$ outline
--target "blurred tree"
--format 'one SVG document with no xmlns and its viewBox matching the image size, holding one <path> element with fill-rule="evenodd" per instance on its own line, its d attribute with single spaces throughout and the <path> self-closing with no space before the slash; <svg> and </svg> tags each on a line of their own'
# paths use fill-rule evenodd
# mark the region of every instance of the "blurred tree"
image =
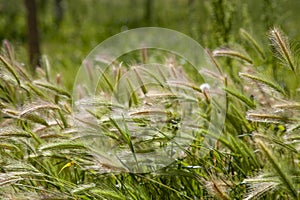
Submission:
<svg viewBox="0 0 300 200">
<path fill-rule="evenodd" d="M 27 12 L 27 31 L 28 35 L 29 55 L 29 61 L 32 68 L 33 73 L 34 72 L 36 68 L 40 66 L 40 51 L 39 36 L 37 18 L 37 14 L 36 1 L 34 0 L 24 0 L 25 5 Z"/>
<path fill-rule="evenodd" d="M 146 0 L 145 5 L 145 15 L 144 17 L 146 22 L 148 26 L 150 26 L 152 22 L 152 19 L 153 15 L 152 17 L 154 2 L 154 0 Z"/>
<path fill-rule="evenodd" d="M 55 18 L 55 24 L 59 27 L 63 19 L 64 12 L 63 5 L 62 6 L 63 1 L 61 0 L 55 0 L 54 6 Z"/>
</svg>

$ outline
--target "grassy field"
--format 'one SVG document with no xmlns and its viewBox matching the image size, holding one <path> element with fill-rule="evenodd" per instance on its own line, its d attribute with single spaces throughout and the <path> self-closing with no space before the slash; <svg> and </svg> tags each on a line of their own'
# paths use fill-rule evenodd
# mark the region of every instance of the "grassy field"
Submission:
<svg viewBox="0 0 300 200">
<path fill-rule="evenodd" d="M 299 3 L 295 1 L 252 1 L 244 4 L 237 1 L 216 0 L 212 1 L 155 1 L 151 21 L 144 18 L 144 2 L 140 1 L 89 1 L 64 1 L 65 15 L 60 25 L 56 27 L 52 13 L 51 1 L 39 2 L 41 38 L 44 64 L 33 77 L 28 70 L 25 42 L 24 8 L 21 3 L 15 5 L 0 0 L 1 9 L 9 9 L 1 16 L 1 39 L 8 38 L 11 42 L 4 40 L 0 57 L 0 199 L 156 199 L 299 199 L 300 185 L 299 145 L 300 117 L 300 88 L 299 49 L 297 42 L 300 38 L 297 28 L 298 15 L 297 10 Z M 189 71 L 191 64 L 168 52 L 142 49 L 124 55 L 110 65 L 110 71 L 105 72 L 97 86 L 98 99 L 87 99 L 81 102 L 76 98 L 83 93 L 74 94 L 72 90 L 75 75 L 83 60 L 92 48 L 109 37 L 124 30 L 145 26 L 159 26 L 173 29 L 187 34 L 204 46 L 210 62 L 218 70 L 218 74 L 208 73 L 224 86 L 220 89 L 199 87 L 205 81 L 193 71 Z M 135 168 L 138 153 L 150 153 L 168 146 L 184 124 L 184 131 L 193 136 L 188 146 L 182 149 L 173 161 L 162 167 L 151 165 L 146 168 Z M 111 147 L 118 147 L 122 155 L 132 158 L 128 163 L 117 164 L 103 158 L 98 149 L 109 151 Z M 219 123 L 213 121 L 215 106 L 226 109 L 224 125 L 218 130 L 209 127 Z M 187 105 L 193 106 L 184 122 L 178 115 L 178 105 Z M 220 91 L 224 93 L 224 105 L 219 105 L 211 95 Z M 150 127 L 151 139 L 138 140 L 139 134 Z M 126 94 L 116 92 L 122 81 L 129 86 Z M 150 66 L 147 72 L 137 67 L 138 62 Z M 205 137 L 216 141 L 212 146 L 205 146 Z M 74 106 L 76 102 L 87 107 L 78 111 Z M 162 71 L 157 71 L 153 63 L 165 66 Z M 126 78 L 132 70 L 137 79 Z M 117 103 L 110 101 L 115 96 L 121 100 Z M 108 140 L 95 138 L 99 133 Z M 169 83 L 169 76 L 176 79 Z M 136 83 L 141 85 L 134 91 Z M 111 115 L 115 111 L 123 114 Z M 142 84 L 150 80 L 152 84 Z"/>
<path fill-rule="evenodd" d="M 242 42 L 239 36 L 239 28 L 245 28 L 262 44 L 267 45 L 268 41 L 265 38 L 265 33 L 273 26 L 279 26 L 290 36 L 295 40 L 300 40 L 300 35 L 296 28 L 300 19 L 298 12 L 300 6 L 298 1 L 288 0 L 282 1 L 256 0 L 241 2 L 236 0 L 232 1 L 221 0 L 205 1 L 172 0 L 154 1 L 151 20 L 147 20 L 145 16 L 145 2 L 140 0 L 111 1 L 105 0 L 101 1 L 93 0 L 89 0 L 85 1 L 77 0 L 75 4 L 72 0 L 63 0 L 62 3 L 64 10 L 63 20 L 57 25 L 54 8 L 54 2 L 48 1 L 42 1 L 38 3 L 39 24 L 42 54 L 46 55 L 51 66 L 53 77 L 58 73 L 64 74 L 63 82 L 69 91 L 72 89 L 73 82 L 73 78 L 83 59 L 87 56 L 90 51 L 107 38 L 122 31 L 129 29 L 146 26 L 155 26 L 169 28 L 186 34 L 196 40 L 205 47 L 213 49 L 219 47 Z M 7 39 L 15 46 L 16 55 L 28 67 L 26 36 L 26 15 L 22 0 L 16 0 L 15 4 L 2 0 L 0 3 L 1 7 L 0 36 L 0 40 Z"/>
</svg>

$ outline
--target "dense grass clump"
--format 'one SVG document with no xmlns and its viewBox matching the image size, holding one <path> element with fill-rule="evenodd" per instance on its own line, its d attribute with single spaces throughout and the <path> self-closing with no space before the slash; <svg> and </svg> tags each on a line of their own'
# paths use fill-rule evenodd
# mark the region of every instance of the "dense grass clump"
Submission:
<svg viewBox="0 0 300 200">
<path fill-rule="evenodd" d="M 7 41 L 3 43 L 0 59 L 0 156 L 0 195 L 2 199 L 261 199 L 299 199 L 299 139 L 300 81 L 297 51 L 280 29 L 274 28 L 268 34 L 271 45 L 264 48 L 245 30 L 241 30 L 241 38 L 246 46 L 235 48 L 226 47 L 207 51 L 212 63 L 216 65 L 221 74 L 218 78 L 224 82 L 227 101 L 226 106 L 227 111 L 225 124 L 220 135 L 206 128 L 204 123 L 191 128 L 196 134 L 190 146 L 183 151 L 182 156 L 166 167 L 151 172 L 135 173 L 125 168 L 117 169 L 115 165 L 102 159 L 85 143 L 78 139 L 83 135 L 75 124 L 79 123 L 73 118 L 72 97 L 61 84 L 61 79 L 65 77 L 59 75 L 53 80 L 49 74 L 49 66 L 38 70 L 33 78 L 15 58 L 13 49 Z M 98 122 L 97 126 L 109 137 L 110 141 L 127 148 L 133 153 L 137 150 L 143 151 L 151 143 L 139 143 L 135 141 L 129 128 L 133 122 L 146 127 L 149 122 L 140 117 L 145 114 L 162 114 L 163 110 L 150 110 L 145 104 L 144 94 L 149 92 L 149 88 L 142 87 L 139 94 L 132 90 L 128 103 L 129 108 L 142 105 L 143 110 L 135 110 L 128 119 L 121 115 L 119 121 L 114 118 L 102 118 L 112 105 L 100 103 L 103 108 L 89 114 Z M 156 87 L 165 92 L 173 86 L 180 92 L 179 85 L 184 86 L 185 98 L 195 101 L 200 108 L 194 115 L 205 122 L 211 115 L 209 94 L 195 86 L 194 81 L 187 79 L 182 75 L 185 83 L 165 85 L 160 81 L 163 77 L 156 77 L 157 83 Z M 164 136 L 176 130 L 176 113 L 172 113 L 180 96 L 157 93 L 153 94 L 157 100 L 164 100 L 164 108 L 169 108 L 165 118 L 158 118 L 168 121 L 167 126 L 162 128 Z M 203 156 L 203 139 L 206 135 L 217 139 L 217 143 Z M 115 85 L 103 77 L 108 92 Z M 167 143 L 169 138 L 161 136 L 158 144 Z M 172 65 L 179 66 L 179 60 L 173 59 Z M 167 58 L 163 61 L 166 63 L 171 59 Z M 137 68 L 137 74 L 142 72 Z M 84 124 L 90 121 L 80 121 Z M 201 97 L 196 99 L 198 93 Z M 115 63 L 118 67 L 121 63 Z M 142 78 L 137 81 L 143 82 Z"/>
</svg>

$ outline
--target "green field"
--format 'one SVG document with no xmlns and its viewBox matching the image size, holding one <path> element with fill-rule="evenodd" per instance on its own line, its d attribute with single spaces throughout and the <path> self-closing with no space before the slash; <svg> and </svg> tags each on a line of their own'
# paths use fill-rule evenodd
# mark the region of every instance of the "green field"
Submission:
<svg viewBox="0 0 300 200">
<path fill-rule="evenodd" d="M 300 114 L 299 19 L 300 2 L 296 0 L 249 0 L 245 1 L 231 0 L 126 0 L 122 1 L 72 0 L 53 1 L 47 0 L 36 0 L 41 55 L 40 60 L 41 65 L 34 72 L 28 57 L 28 42 L 25 1 L 18 0 L 10 1 L 0 0 L 0 38 L 2 42 L 0 60 L 0 199 L 85 199 L 269 199 L 300 199 L 300 137 Z M 188 48 L 182 50 L 185 57 L 166 50 L 141 48 L 125 53 L 113 60 L 92 60 L 92 50 L 102 42 L 121 32 L 143 27 L 160 27 L 175 30 L 188 36 L 203 47 L 198 53 Z M 204 52 L 206 60 L 203 65 L 193 66 L 192 59 L 202 58 Z M 215 71 L 197 72 L 201 68 L 211 66 Z M 62 15 L 58 15 L 56 1 L 61 3 Z M 181 48 L 187 44 L 169 44 L 173 47 Z M 87 85 L 74 85 L 81 78 Z M 120 49 L 125 48 L 126 41 L 120 41 Z M 170 162 L 165 160 L 164 153 L 172 158 Z M 206 76 L 214 81 L 208 85 Z M 83 69 L 75 79 L 81 64 Z M 99 67 L 107 62 L 106 69 Z M 158 40 L 165 34 L 157 35 Z"/>
</svg>

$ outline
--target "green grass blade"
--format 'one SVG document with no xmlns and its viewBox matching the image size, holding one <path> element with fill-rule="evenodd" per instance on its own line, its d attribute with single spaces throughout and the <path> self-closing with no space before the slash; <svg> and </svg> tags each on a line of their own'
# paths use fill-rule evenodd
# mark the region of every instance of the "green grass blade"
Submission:
<svg viewBox="0 0 300 200">
<path fill-rule="evenodd" d="M 277 161 L 271 152 L 262 142 L 263 141 L 257 141 L 258 145 L 259 145 L 266 156 L 267 158 L 270 162 L 277 173 L 284 184 L 290 192 L 291 196 L 295 199 L 298 199 L 298 195 L 297 191 L 294 186 L 292 180 L 291 181 L 289 174 L 288 176 L 284 170 L 283 172 L 283 170 L 279 164 L 279 161 Z"/>
</svg>

